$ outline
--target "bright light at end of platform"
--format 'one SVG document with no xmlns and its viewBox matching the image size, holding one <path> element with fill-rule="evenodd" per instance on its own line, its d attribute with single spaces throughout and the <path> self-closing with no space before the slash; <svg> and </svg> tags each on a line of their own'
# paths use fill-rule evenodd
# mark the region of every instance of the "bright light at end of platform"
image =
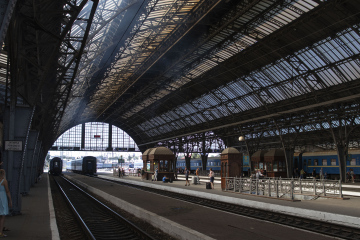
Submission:
<svg viewBox="0 0 360 240">
<path fill-rule="evenodd" d="M 244 141 L 245 140 L 244 136 L 240 136 L 239 139 L 239 141 Z"/>
</svg>

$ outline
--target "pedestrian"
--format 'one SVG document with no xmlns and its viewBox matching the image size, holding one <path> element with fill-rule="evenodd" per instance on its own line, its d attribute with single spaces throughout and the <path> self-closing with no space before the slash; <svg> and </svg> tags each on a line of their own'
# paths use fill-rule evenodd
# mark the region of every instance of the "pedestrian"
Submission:
<svg viewBox="0 0 360 240">
<path fill-rule="evenodd" d="M 319 176 L 320 174 L 320 179 L 323 180 L 324 176 L 323 169 L 322 167 L 320 170 Z"/>
<path fill-rule="evenodd" d="M 141 171 L 141 181 L 143 181 L 144 176 L 145 172 L 143 168 Z"/>
<path fill-rule="evenodd" d="M 256 179 L 264 178 L 263 177 L 264 175 L 260 172 L 262 171 L 258 169 L 256 171 Z"/>
<path fill-rule="evenodd" d="M 350 174 L 352 183 L 356 182 L 355 181 L 355 175 L 353 170 L 351 167 L 350 172 Z"/>
<path fill-rule="evenodd" d="M 351 176 L 350 171 L 351 170 L 347 171 L 346 177 L 346 181 L 344 182 L 350 182 L 351 180 Z"/>
<path fill-rule="evenodd" d="M 200 180 L 199 173 L 200 171 L 198 167 L 196 171 L 196 175 L 197 181 L 196 180 L 197 184 L 200 184 Z"/>
<path fill-rule="evenodd" d="M 300 179 L 304 179 L 305 172 L 304 169 L 301 169 L 300 174 Z"/>
<path fill-rule="evenodd" d="M 169 177 L 168 179 L 166 175 L 164 175 L 164 177 L 162 179 L 163 183 L 168 183 L 169 181 Z"/>
<path fill-rule="evenodd" d="M 174 176 L 176 180 L 178 176 L 178 169 L 176 169 L 174 173 Z"/>
<path fill-rule="evenodd" d="M 313 179 L 316 179 L 316 169 L 314 168 L 312 172 L 312 175 Z"/>
<path fill-rule="evenodd" d="M 0 170 L 0 217 L 0 228 L 1 234 L 0 232 L 0 237 L 4 237 L 8 236 L 3 233 L 3 232 L 5 228 L 4 227 L 5 216 L 9 214 L 9 208 L 13 207 L 12 206 L 11 194 L 10 193 L 7 180 L 6 179 L 6 175 L 5 170 L 1 169 Z"/>
<path fill-rule="evenodd" d="M 154 175 L 154 179 L 152 180 L 157 181 L 158 173 L 158 168 L 156 167 Z"/>
<path fill-rule="evenodd" d="M 212 172 L 212 168 L 210 168 L 209 176 L 210 178 L 211 188 L 214 189 L 214 177 L 215 175 L 213 171 Z"/>
<path fill-rule="evenodd" d="M 185 172 L 184 170 L 186 181 L 186 182 L 185 186 L 190 186 L 190 184 L 188 180 L 189 175 L 189 171 L 185 166 Z"/>
<path fill-rule="evenodd" d="M 299 178 L 299 169 L 297 167 L 295 170 L 295 178 Z"/>
</svg>

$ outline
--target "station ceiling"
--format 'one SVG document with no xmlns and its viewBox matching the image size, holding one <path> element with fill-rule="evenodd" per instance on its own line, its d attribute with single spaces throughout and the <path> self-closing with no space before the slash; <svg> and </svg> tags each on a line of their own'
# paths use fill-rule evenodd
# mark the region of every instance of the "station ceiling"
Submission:
<svg viewBox="0 0 360 240">
<path fill-rule="evenodd" d="M 36 111 L 31 126 L 41 132 L 40 136 L 50 145 L 64 132 L 77 124 L 93 121 L 110 123 L 119 127 L 128 133 L 142 150 L 155 145 L 177 144 L 185 140 L 201 142 L 201 136 L 219 137 L 229 146 L 239 144 L 235 141 L 241 134 L 253 150 L 265 147 L 295 147 L 310 144 L 333 148 L 337 144 L 345 144 L 349 141 L 355 148 L 359 139 L 360 61 L 360 1 L 354 0 L 143 0 L 78 0 L 44 1 L 22 0 L 17 3 L 5 45 L 10 61 L 11 89 Z"/>
</svg>

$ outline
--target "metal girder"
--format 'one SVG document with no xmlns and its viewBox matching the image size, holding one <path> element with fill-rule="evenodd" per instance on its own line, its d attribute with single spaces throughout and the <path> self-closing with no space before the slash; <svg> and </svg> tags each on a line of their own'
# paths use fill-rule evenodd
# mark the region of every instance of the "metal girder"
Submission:
<svg viewBox="0 0 360 240">
<path fill-rule="evenodd" d="M 147 58 L 145 63 L 142 63 L 140 67 L 132 74 L 130 78 L 126 80 L 129 84 L 122 85 L 122 89 L 118 91 L 120 96 L 132 85 L 152 66 L 167 52 L 179 41 L 180 41 L 185 34 L 191 29 L 212 9 L 221 1 L 217 0 L 208 0 L 203 2 L 195 9 L 197 10 L 187 17 L 189 19 L 184 22 L 178 27 L 176 29 L 170 36 L 166 38 L 166 41 L 162 42 L 160 47 Z M 118 95 L 111 103 L 106 103 L 111 105 L 115 103 L 119 99 Z M 106 111 L 101 111 L 100 115 L 104 113 Z"/>
<path fill-rule="evenodd" d="M 81 56 L 89 29 L 84 34 L 75 38 L 71 36 L 71 29 L 74 22 L 79 20 L 78 17 L 81 11 L 88 2 L 87 0 L 79 1 L 67 0 L 48 2 L 44 4 L 40 1 L 30 1 L 20 2 L 18 8 L 19 10 L 14 13 L 16 21 L 12 24 L 9 39 L 15 39 L 8 44 L 12 52 L 15 52 L 16 57 L 11 58 L 12 79 L 16 79 L 16 90 L 29 104 L 33 106 L 37 105 L 33 123 L 33 129 L 42 129 L 41 134 L 41 138 L 53 139 L 56 135 L 58 127 L 62 117 L 62 113 L 66 107 L 68 98 Z M 82 22 L 86 20 L 90 29 L 92 16 L 87 19 L 82 18 Z M 92 1 L 93 10 L 95 12 L 97 1 Z"/>
<path fill-rule="evenodd" d="M 309 75 L 307 74 L 310 72 L 321 71 L 320 69 L 316 69 L 312 71 L 308 71 L 306 76 L 306 74 L 305 73 L 304 77 L 308 78 Z M 326 65 L 323 67 L 321 68 L 330 68 L 334 65 L 330 65 L 326 66 Z M 162 108 L 159 108 L 164 110 L 164 115 L 165 113 L 168 108 L 166 107 Z M 152 108 L 150 107 L 148 107 L 147 112 L 151 112 Z M 213 123 L 214 125 L 218 124 L 217 121 L 214 121 Z M 167 105 L 169 105 L 169 101 L 166 101 Z M 347 61 L 347 59 L 343 59 L 342 61 Z M 346 27 L 349 25 L 345 24 L 344 27 Z M 316 82 L 319 80 L 314 79 L 315 82 L 316 80 Z M 177 102 L 179 102 L 178 100 L 180 99 L 176 99 Z M 156 126 L 154 125 L 155 128 L 160 126 Z M 181 95 L 181 93 L 178 93 L 178 95 Z M 141 113 L 146 115 L 145 111 L 144 113 Z M 200 125 L 197 127 L 201 128 Z M 337 64 L 341 63 L 339 62 L 337 63 L 335 64 Z M 158 105 L 157 108 L 158 109 L 159 109 Z M 192 127 L 187 128 L 189 129 Z M 212 78 L 210 77 L 209 77 L 210 79 Z M 227 77 L 223 78 L 226 79 L 226 78 Z M 156 113 L 159 114 L 159 112 Z M 306 41 L 305 44 L 307 43 Z M 292 27 L 294 27 L 293 25 Z M 291 78 L 290 80 L 292 80 Z M 153 135 L 152 137 L 154 137 Z M 289 106 L 290 108 L 290 105 Z"/>
</svg>

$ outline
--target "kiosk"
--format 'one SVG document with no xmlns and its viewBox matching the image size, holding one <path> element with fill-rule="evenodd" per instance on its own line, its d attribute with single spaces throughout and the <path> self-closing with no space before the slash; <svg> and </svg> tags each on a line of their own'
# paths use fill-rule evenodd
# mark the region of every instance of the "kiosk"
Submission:
<svg viewBox="0 0 360 240">
<path fill-rule="evenodd" d="M 258 150 L 258 151 L 254 153 L 251 157 L 251 171 L 253 174 L 255 170 L 258 169 L 266 169 L 266 167 L 264 163 L 264 154 L 268 151 L 266 150 Z"/>
<path fill-rule="evenodd" d="M 161 181 L 161 179 L 165 176 L 170 179 L 174 181 L 174 170 L 173 168 L 174 164 L 175 156 L 171 150 L 165 147 L 159 147 L 155 148 L 151 148 L 146 150 L 142 156 L 143 162 L 143 168 L 145 172 L 143 179 L 150 180 L 152 180 L 155 172 L 156 168 L 158 168 L 158 172 L 157 181 Z"/>
<path fill-rule="evenodd" d="M 281 149 L 270 149 L 264 156 L 264 161 L 266 165 L 267 175 L 269 177 L 279 177 L 286 178 L 287 176 L 286 165 L 286 161 L 284 151 Z"/>
<path fill-rule="evenodd" d="M 226 149 L 221 153 L 221 187 L 223 191 L 225 188 L 226 181 L 225 177 L 238 177 L 242 176 L 242 153 L 241 153 L 236 149 L 232 147 L 230 147 Z"/>
</svg>

